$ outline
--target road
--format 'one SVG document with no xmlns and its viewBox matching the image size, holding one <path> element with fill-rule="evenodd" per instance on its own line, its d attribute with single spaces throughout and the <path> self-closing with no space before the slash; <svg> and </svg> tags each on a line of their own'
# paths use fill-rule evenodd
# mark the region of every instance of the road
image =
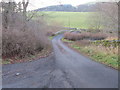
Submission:
<svg viewBox="0 0 120 90">
<path fill-rule="evenodd" d="M 54 53 L 50 56 L 49 57 L 34 61 L 30 62 L 23 63 L 19 64 L 5 65 L 3 67 L 3 76 L 2 74 L 3 82 L 3 88 L 118 88 L 118 71 L 106 66 L 99 63 L 93 61 L 88 58 L 83 56 L 67 47 L 64 43 L 61 42 L 62 35 L 57 35 L 59 36 L 54 37 L 52 41 L 54 49 Z M 19 73 L 21 74 L 17 76 L 14 74 Z"/>
</svg>

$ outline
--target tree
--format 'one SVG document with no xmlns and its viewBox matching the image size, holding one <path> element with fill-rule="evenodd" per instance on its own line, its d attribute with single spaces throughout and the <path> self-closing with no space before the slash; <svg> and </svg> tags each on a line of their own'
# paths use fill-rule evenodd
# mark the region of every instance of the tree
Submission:
<svg viewBox="0 0 120 90">
<path fill-rule="evenodd" d="M 116 3 L 118 2 L 99 2 L 97 3 L 95 8 L 97 13 L 93 16 L 96 16 L 97 17 L 96 22 L 96 23 L 98 26 L 103 28 L 105 32 L 107 31 L 108 32 L 112 32 L 110 33 L 115 32 L 117 33 L 118 27 L 118 5 Z"/>
<path fill-rule="evenodd" d="M 26 1 L 28 2 L 25 2 L 25 0 L 22 1 L 23 9 L 23 15 L 25 18 L 25 20 L 27 20 L 26 13 L 29 2 L 29 0 Z"/>
<path fill-rule="evenodd" d="M 120 28 L 120 1 L 116 3 L 118 7 L 118 33 L 120 39 L 120 30 L 119 32 Z"/>
<path fill-rule="evenodd" d="M 14 23 L 14 13 L 16 9 L 15 10 L 16 6 L 16 3 L 14 2 L 10 2 L 11 0 L 8 2 L 2 2 L 2 17 L 3 23 L 3 27 L 7 29 L 8 27 L 12 27 L 12 26 Z"/>
<path fill-rule="evenodd" d="M 25 0 L 21 1 L 23 2 L 16 3 L 16 2 L 12 0 L 8 0 L 8 2 L 6 2 L 3 0 L 2 3 L 2 11 L 1 9 L 2 13 L 2 17 L 3 15 L 2 19 L 3 23 L 3 27 L 7 29 L 9 28 L 13 28 L 15 23 L 15 20 L 17 13 L 21 13 L 22 12 L 23 13 L 22 18 L 23 16 L 23 28 L 25 31 L 26 27 L 27 17 L 26 12 L 27 14 L 27 9 L 29 2 L 29 0 L 27 0 L 25 3 Z"/>
</svg>

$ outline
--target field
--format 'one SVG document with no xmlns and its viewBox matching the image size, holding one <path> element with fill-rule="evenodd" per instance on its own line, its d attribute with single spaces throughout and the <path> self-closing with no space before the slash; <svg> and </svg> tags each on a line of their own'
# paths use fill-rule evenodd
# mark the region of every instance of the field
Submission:
<svg viewBox="0 0 120 90">
<path fill-rule="evenodd" d="M 90 17 L 93 13 L 94 15 L 94 12 L 38 12 L 38 14 L 43 14 L 45 16 L 45 20 L 46 20 L 48 24 L 54 24 L 59 25 L 57 24 L 67 27 L 77 28 L 88 29 L 91 23 L 93 23 Z"/>
</svg>

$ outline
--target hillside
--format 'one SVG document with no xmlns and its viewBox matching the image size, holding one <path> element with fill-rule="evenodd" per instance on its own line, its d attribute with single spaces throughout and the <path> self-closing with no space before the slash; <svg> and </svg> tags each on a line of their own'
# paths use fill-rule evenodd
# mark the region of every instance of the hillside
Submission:
<svg viewBox="0 0 120 90">
<path fill-rule="evenodd" d="M 34 11 L 60 11 L 73 12 L 88 12 L 95 11 L 93 9 L 95 5 L 94 3 L 86 3 L 88 4 L 83 4 L 79 5 L 76 7 L 73 6 L 69 4 L 57 5 L 50 6 L 42 8 L 40 8 Z"/>
<path fill-rule="evenodd" d="M 88 3 L 86 4 L 78 5 L 76 9 L 77 9 L 77 12 L 94 12 L 95 10 L 94 9 L 96 5 L 95 3 Z"/>
<path fill-rule="evenodd" d="M 64 4 L 66 5 L 59 5 L 49 6 L 44 8 L 40 8 L 35 11 L 68 11 L 68 12 L 72 11 L 76 11 L 76 8 L 73 6 L 69 4 Z"/>
</svg>

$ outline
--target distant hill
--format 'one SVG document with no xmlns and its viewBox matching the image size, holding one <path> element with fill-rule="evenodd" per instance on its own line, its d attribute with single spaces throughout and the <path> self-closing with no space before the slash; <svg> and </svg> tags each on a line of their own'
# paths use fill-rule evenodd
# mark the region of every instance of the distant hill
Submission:
<svg viewBox="0 0 120 90">
<path fill-rule="evenodd" d="M 95 10 L 93 8 L 95 7 L 95 3 L 86 3 L 88 4 L 83 4 L 79 5 L 76 7 L 73 6 L 69 4 L 57 5 L 50 6 L 42 8 L 37 9 L 34 11 L 59 11 L 72 12 L 91 12 Z"/>
<path fill-rule="evenodd" d="M 77 10 L 75 11 L 80 12 L 93 12 L 96 5 L 96 3 L 88 3 L 86 4 L 78 5 L 77 8 Z"/>
<path fill-rule="evenodd" d="M 76 11 L 76 8 L 69 4 L 65 4 L 63 5 L 59 5 L 49 6 L 44 8 L 40 8 L 34 11 L 68 11 L 69 12 L 74 11 L 72 12 Z"/>
</svg>

